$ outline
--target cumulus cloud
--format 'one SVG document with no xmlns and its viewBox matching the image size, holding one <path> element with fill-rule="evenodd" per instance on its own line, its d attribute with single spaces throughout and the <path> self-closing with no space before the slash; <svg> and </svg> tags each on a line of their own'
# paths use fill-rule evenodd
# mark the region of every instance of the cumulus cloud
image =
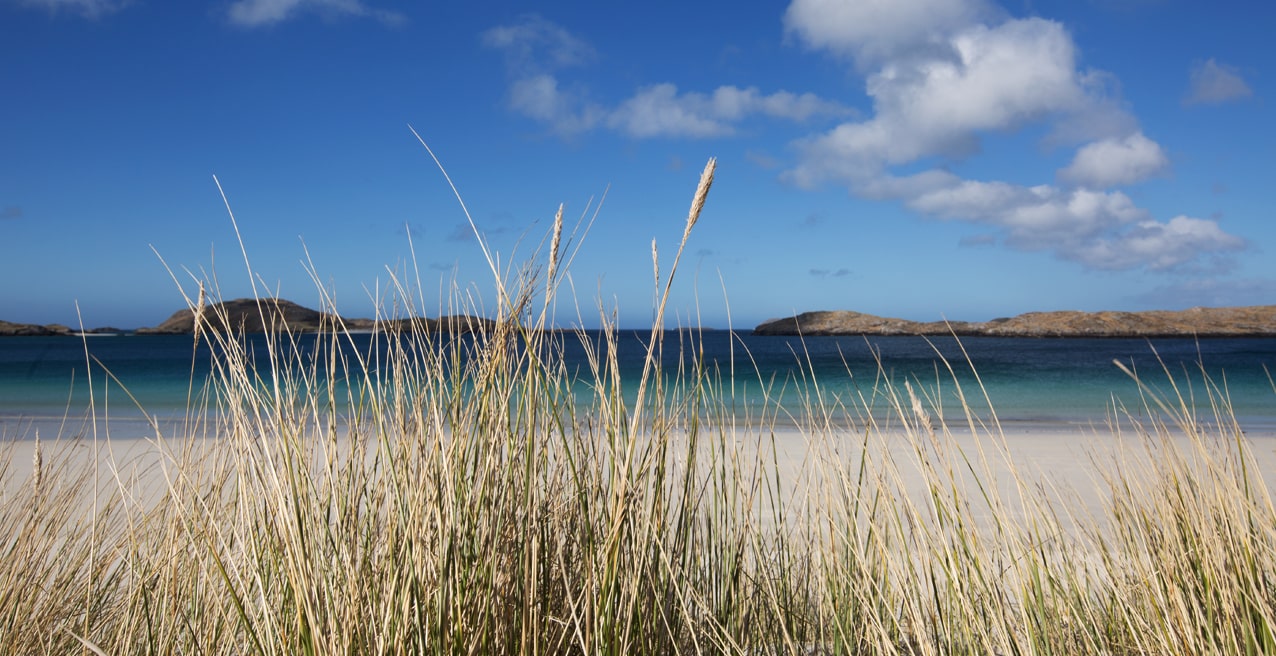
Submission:
<svg viewBox="0 0 1276 656">
<path fill-rule="evenodd" d="M 995 6 L 979 0 L 865 0 L 858 2 L 846 2 L 842 0 L 803 0 L 791 3 L 784 16 L 785 33 L 797 37 L 811 47 L 831 51 L 853 58 L 865 67 L 907 56 L 919 50 L 942 56 L 949 46 L 947 35 L 997 13 Z"/>
<path fill-rule="evenodd" d="M 406 20 L 404 16 L 397 12 L 369 7 L 361 0 L 235 0 L 228 9 L 228 18 L 232 23 L 246 27 L 261 27 L 276 24 L 296 17 L 305 13 L 315 13 L 327 18 L 360 17 L 372 18 L 387 24 L 398 24 Z"/>
<path fill-rule="evenodd" d="M 1226 255 L 1245 247 L 1244 241 L 1223 231 L 1216 221 L 1182 216 L 1160 223 L 1114 187 L 1133 184 L 1168 172 L 1170 163 L 1162 147 L 1144 134 L 1119 97 L 1119 86 L 1111 74 L 1078 68 L 1076 45 L 1062 24 L 1041 18 L 1011 19 L 983 0 L 867 0 L 851 3 L 828 0 L 793 0 L 785 15 L 785 32 L 809 47 L 849 59 L 861 73 L 875 112 L 866 119 L 849 121 L 793 144 L 799 160 L 783 177 L 802 188 L 831 183 L 844 185 L 858 197 L 897 201 L 924 215 L 994 228 L 995 234 L 980 236 L 979 244 L 997 239 L 1012 249 L 1047 252 L 1090 268 L 1177 271 L 1226 267 Z M 1020 130 L 1029 126 L 1044 128 L 1047 146 L 1078 146 L 1071 163 L 1057 174 L 1065 186 L 965 179 L 953 172 L 963 160 L 978 155 L 983 135 Z"/>
<path fill-rule="evenodd" d="M 1123 139 L 1107 139 L 1088 144 L 1078 150 L 1071 164 L 1059 172 L 1059 177 L 1069 183 L 1096 188 L 1134 184 L 1165 172 L 1171 164 L 1160 145 L 1138 132 Z"/>
<path fill-rule="evenodd" d="M 18 0 L 18 5 L 34 8 L 44 9 L 54 14 L 66 13 L 90 19 L 95 19 L 108 14 L 116 12 L 130 4 L 131 0 Z"/>
<path fill-rule="evenodd" d="M 1245 99 L 1252 96 L 1252 90 L 1235 68 L 1220 64 L 1215 59 L 1211 58 L 1206 61 L 1193 66 L 1189 74 L 1189 90 L 1184 100 L 1185 104 L 1218 104 Z"/>
<path fill-rule="evenodd" d="M 1094 102 L 1089 81 L 1075 70 L 1075 46 L 1060 24 L 1039 19 L 1009 21 L 993 28 L 977 24 L 949 38 L 952 57 L 889 61 L 867 77 L 866 90 L 874 102 L 875 116 L 869 120 L 842 124 L 835 129 L 802 145 L 807 163 L 792 173 L 799 182 L 810 185 L 829 179 L 871 176 L 886 166 L 905 164 L 930 155 L 957 159 L 977 152 L 980 132 L 1012 130 L 1056 113 L 1084 110 L 1091 114 L 1101 113 L 1104 103 Z M 841 163 L 830 170 L 830 159 Z"/>
<path fill-rule="evenodd" d="M 739 124 L 754 116 L 801 122 L 820 116 L 845 116 L 852 113 L 846 107 L 808 93 L 799 94 L 783 90 L 767 94 L 755 87 L 721 86 L 709 93 L 681 91 L 672 83 L 660 83 L 639 87 L 632 96 L 610 105 L 591 100 L 584 86 L 565 86 L 560 80 L 560 70 L 589 63 L 597 56 L 593 48 L 558 25 L 537 16 L 527 16 L 520 23 L 492 28 L 481 34 L 482 44 L 504 52 L 511 77 L 508 100 L 511 109 L 547 125 L 555 134 L 571 135 L 603 127 L 636 138 L 676 137 L 709 138 L 736 134 Z"/>
<path fill-rule="evenodd" d="M 1244 248 L 1245 241 L 1223 231 L 1215 221 L 1184 216 L 1177 216 L 1164 224 L 1150 220 L 1140 222 L 1130 229 L 1079 244 L 1069 253 L 1077 260 L 1092 267 L 1104 269 L 1127 269 L 1143 267 L 1156 271 L 1223 272 L 1230 268 L 1230 262 L 1216 257 L 1206 265 L 1200 262 L 1202 254 L 1219 254 Z"/>
</svg>

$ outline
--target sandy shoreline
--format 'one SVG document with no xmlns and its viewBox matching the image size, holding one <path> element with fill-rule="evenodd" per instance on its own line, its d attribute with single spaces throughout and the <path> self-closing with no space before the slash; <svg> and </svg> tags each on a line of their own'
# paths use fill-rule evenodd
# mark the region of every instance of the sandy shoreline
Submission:
<svg viewBox="0 0 1276 656">
<path fill-rule="evenodd" d="M 1115 433 L 1106 428 L 1009 422 L 1003 425 L 1004 439 L 963 428 L 940 435 L 938 441 L 910 440 L 901 429 L 886 429 L 868 434 L 847 430 L 809 432 L 792 426 L 760 431 L 750 426 L 727 431 L 742 453 L 752 459 L 760 448 L 770 454 L 773 435 L 777 471 L 786 496 L 813 500 L 826 493 L 831 482 L 858 468 L 868 448 L 868 462 L 879 464 L 891 459 L 899 487 L 924 496 L 924 477 L 917 468 L 919 443 L 929 454 L 944 452 L 932 461 L 952 464 L 969 495 L 978 495 L 975 476 L 985 485 L 992 483 L 1003 498 L 1014 499 L 1025 485 L 1093 513 L 1103 511 L 1105 473 L 1147 470 L 1161 437 L 1148 441 L 1134 431 Z M 31 480 L 36 447 L 35 434 L 38 430 L 44 467 L 48 470 L 58 458 L 64 458 L 61 471 L 70 475 L 92 467 L 100 489 L 123 484 L 133 499 L 156 498 L 167 488 L 166 477 L 174 475 L 172 463 L 209 453 L 227 454 L 216 438 L 154 438 L 154 427 L 145 420 L 99 421 L 95 433 L 91 422 L 63 422 L 63 438 L 47 432 L 51 425 L 29 420 L 21 433 L 4 435 L 0 458 L 9 461 L 3 487 L 6 494 Z M 1276 433 L 1269 431 L 1248 432 L 1244 437 L 1255 466 L 1270 490 L 1276 490 Z M 174 420 L 158 423 L 165 434 L 182 436 L 182 423 Z M 1184 435 L 1174 434 L 1169 441 L 1188 454 L 1194 448 Z M 1219 453 L 1235 453 L 1235 443 L 1219 445 Z M 67 425 L 78 432 L 65 432 Z"/>
</svg>

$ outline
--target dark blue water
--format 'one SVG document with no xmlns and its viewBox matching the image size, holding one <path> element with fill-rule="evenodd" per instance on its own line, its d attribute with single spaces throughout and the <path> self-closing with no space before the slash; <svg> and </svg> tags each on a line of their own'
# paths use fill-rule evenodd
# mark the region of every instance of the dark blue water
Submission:
<svg viewBox="0 0 1276 656">
<path fill-rule="evenodd" d="M 725 400 L 736 408 L 756 407 L 766 395 L 796 414 L 817 394 L 826 404 L 871 405 L 875 412 L 889 410 L 888 382 L 898 390 L 906 380 L 952 417 L 959 413 L 958 385 L 973 408 L 982 413 L 988 410 L 981 384 L 1001 420 L 1055 423 L 1100 422 L 1122 404 L 1136 414 L 1143 405 L 1138 385 L 1112 362 L 1123 361 L 1151 388 L 1172 398 L 1171 376 L 1181 394 L 1202 408 L 1207 407 L 1207 386 L 1225 395 L 1244 425 L 1276 426 L 1276 396 L 1268 373 L 1276 370 L 1276 339 L 1073 339 L 864 337 L 766 337 L 711 331 L 694 334 L 666 332 L 663 363 L 666 371 L 704 371 Z M 189 336 L 112 336 L 81 339 L 60 337 L 0 338 L 0 435 L 23 434 L 23 421 L 85 415 L 91 392 L 97 408 L 109 407 L 112 416 L 180 416 L 187 406 L 188 392 L 205 386 L 213 353 Z M 625 331 L 617 336 L 621 378 L 630 398 L 642 371 L 647 333 Z M 566 367 L 583 382 L 577 388 L 584 395 L 592 379 L 583 347 L 575 334 L 562 334 Z M 304 335 L 298 339 L 303 361 L 322 351 L 331 338 Z M 252 335 L 247 341 L 265 371 L 265 337 Z M 378 337 L 358 335 L 346 350 L 366 352 Z M 600 336 L 592 332 L 585 337 L 601 345 Z"/>
</svg>

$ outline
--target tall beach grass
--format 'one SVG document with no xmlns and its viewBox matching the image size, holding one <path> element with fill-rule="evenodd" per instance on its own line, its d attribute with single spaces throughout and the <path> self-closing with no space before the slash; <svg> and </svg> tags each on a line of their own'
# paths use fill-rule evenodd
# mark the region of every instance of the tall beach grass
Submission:
<svg viewBox="0 0 1276 656">
<path fill-rule="evenodd" d="M 1115 409 L 1093 458 L 1094 483 L 1077 491 L 1037 475 L 1017 458 L 1014 437 L 964 399 L 983 390 L 885 379 L 854 397 L 832 396 L 810 375 L 762 384 L 763 390 L 795 390 L 806 402 L 802 416 L 790 417 L 766 396 L 737 411 L 730 376 L 698 352 L 695 329 L 665 332 L 665 307 L 715 172 L 712 159 L 699 182 L 681 241 L 666 261 L 652 244 L 657 303 L 647 360 L 635 390 L 620 378 L 615 329 L 604 312 L 601 337 L 550 330 L 556 294 L 585 229 L 565 227 L 561 209 L 538 251 L 516 268 L 490 259 L 497 302 L 487 309 L 459 290 L 450 309 L 453 330 L 433 333 L 393 319 L 421 316 L 419 281 L 395 276 L 378 337 L 362 350 L 338 322 L 306 350 L 262 298 L 263 323 L 273 326 L 264 367 L 227 317 L 213 317 L 219 292 L 209 279 L 184 284 L 197 319 L 196 337 L 214 352 L 212 378 L 193 382 L 188 420 L 180 431 L 154 425 L 140 469 L 105 435 L 89 442 L 47 437 L 22 460 L 14 443 L 1 459 L 0 654 L 667 654 L 1276 654 L 1276 511 L 1253 451 L 1227 405 L 1226 389 L 1206 377 L 1158 371 L 1156 385 L 1132 371 L 1130 384 L 1146 392 L 1144 408 Z M 590 357 L 584 374 L 564 366 L 564 340 L 584 340 Z M 940 395 L 961 397 L 957 416 L 946 415 Z M 733 375 L 748 371 L 748 352 L 741 346 Z M 681 355 L 668 368 L 664 349 Z"/>
</svg>

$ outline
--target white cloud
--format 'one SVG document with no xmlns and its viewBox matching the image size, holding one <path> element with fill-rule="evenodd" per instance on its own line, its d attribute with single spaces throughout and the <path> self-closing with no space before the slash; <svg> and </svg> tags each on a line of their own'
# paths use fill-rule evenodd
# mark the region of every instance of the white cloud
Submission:
<svg viewBox="0 0 1276 656">
<path fill-rule="evenodd" d="M 640 138 L 664 136 L 713 137 L 730 134 L 733 130 L 726 118 L 719 114 L 705 96 L 697 94 L 686 94 L 680 97 L 675 86 L 671 84 L 658 84 L 638 91 L 634 96 L 624 102 L 608 115 L 607 124 L 631 136 Z"/>
<path fill-rule="evenodd" d="M 841 0 L 794 0 L 786 11 L 784 21 L 786 34 L 794 35 L 811 47 L 831 51 L 854 58 L 866 67 L 880 60 L 894 59 L 916 50 L 945 49 L 952 33 L 996 12 L 994 7 L 980 0 L 863 0 L 856 2 Z"/>
<path fill-rule="evenodd" d="M 1190 85 L 1188 93 L 1184 100 L 1185 104 L 1219 104 L 1251 97 L 1253 92 L 1245 81 L 1233 67 L 1220 64 L 1212 58 L 1204 62 L 1196 64 L 1189 73 Z"/>
<path fill-rule="evenodd" d="M 848 112 L 839 105 L 822 100 L 811 94 L 798 95 L 785 91 L 764 95 L 756 88 L 720 87 L 708 95 L 696 92 L 679 93 L 675 85 L 666 83 L 643 88 L 608 114 L 607 125 L 635 138 L 687 136 L 699 138 L 725 136 L 735 133 L 735 124 L 754 114 L 801 122 L 817 115 L 843 115 Z"/>
<path fill-rule="evenodd" d="M 1109 73 L 1078 69 L 1075 42 L 1060 23 L 1039 18 L 1006 19 L 984 2 L 952 0 L 867 0 L 851 3 L 828 0 L 794 0 L 786 14 L 786 30 L 810 46 L 855 59 L 875 114 L 794 143 L 799 162 L 783 175 L 787 180 L 806 188 L 829 182 L 844 184 L 856 196 L 895 201 L 926 215 L 995 228 L 1002 244 L 1019 250 L 1044 251 L 1095 269 L 1188 270 L 1211 258 L 1213 266 L 1225 266 L 1224 255 L 1246 247 L 1244 241 L 1223 231 L 1215 221 L 1183 217 L 1159 223 L 1124 194 L 1107 189 L 1134 183 L 1167 171 L 1170 163 L 1161 146 L 1144 135 L 1119 98 L 1119 85 Z M 1057 174 L 1073 187 L 962 179 L 953 166 L 979 153 L 982 135 L 1044 125 L 1048 146 L 1083 142 L 1070 165 Z M 916 170 L 918 163 L 937 158 L 944 161 L 944 167 Z M 915 169 L 907 175 L 896 175 L 895 168 Z"/>
<path fill-rule="evenodd" d="M 560 90 L 557 79 L 550 74 L 539 74 L 513 81 L 509 94 L 509 103 L 512 108 L 529 117 L 550 125 L 554 132 L 565 136 L 587 131 L 595 127 L 603 118 L 604 111 L 586 101 L 581 93 L 567 92 Z"/>
<path fill-rule="evenodd" d="M 1215 256 L 1244 249 L 1245 241 L 1223 231 L 1215 221 L 1179 216 L 1163 223 L 1154 220 L 1123 193 L 1083 189 L 1064 190 L 1050 185 L 1027 187 L 1006 183 L 952 180 L 950 185 L 903 197 L 909 208 L 942 218 L 962 220 L 1001 229 L 1007 245 L 1020 250 L 1053 252 L 1057 256 L 1095 269 L 1118 270 L 1144 268 L 1154 271 L 1178 271 L 1204 268 L 1196 262 L 1203 255 Z M 1215 261 L 1210 268 L 1225 268 L 1225 262 Z"/>
<path fill-rule="evenodd" d="M 259 27 L 271 25 L 293 18 L 302 13 L 311 12 L 330 18 L 336 18 L 349 16 L 373 18 L 387 24 L 399 24 L 405 20 L 404 15 L 393 11 L 371 8 L 360 0 L 237 0 L 228 8 L 228 16 L 231 22 L 246 27 Z"/>
<path fill-rule="evenodd" d="M 19 5 L 35 8 L 41 8 L 55 14 L 64 12 L 77 15 L 84 18 L 93 19 L 118 11 L 128 5 L 132 0 L 18 0 Z"/>
<path fill-rule="evenodd" d="M 1067 191 L 1048 185 L 1025 187 L 1002 182 L 987 182 L 960 180 L 951 185 L 903 198 L 910 208 L 942 218 L 964 220 L 1005 229 L 1008 244 L 1027 250 L 1043 250 L 1088 241 L 1111 229 L 1148 218 L 1146 213 L 1136 207 L 1128 197 L 1119 192 L 1099 192 L 1082 189 Z"/>
<path fill-rule="evenodd" d="M 1061 179 L 1072 184 L 1096 188 L 1134 184 L 1163 173 L 1169 168 L 1170 162 L 1160 145 L 1138 132 L 1123 139 L 1107 139 L 1088 144 L 1078 150 L 1071 164 L 1058 173 Z"/>
<path fill-rule="evenodd" d="M 950 39 L 955 58 L 888 62 L 868 77 L 866 86 L 877 113 L 871 120 L 845 124 L 801 146 L 810 158 L 794 172 L 795 178 L 811 185 L 824 179 L 836 179 L 835 169 L 851 168 L 869 176 L 884 166 L 904 164 L 928 156 L 962 157 L 977 150 L 979 132 L 1011 130 L 1055 112 L 1068 111 L 1089 106 L 1087 87 L 1076 71 L 1073 43 L 1059 24 L 1038 19 L 1008 22 L 991 29 L 978 24 Z M 828 159 L 857 160 L 830 169 Z"/>
<path fill-rule="evenodd" d="M 1207 270 L 1220 271 L 1228 269 L 1226 261 L 1215 261 L 1210 267 L 1202 267 L 1197 262 L 1203 253 L 1217 254 L 1245 249 L 1245 241 L 1223 231 L 1215 221 L 1178 216 L 1165 223 L 1150 221 L 1141 222 L 1129 230 L 1108 238 L 1103 238 L 1081 245 L 1071 253 L 1073 258 L 1095 268 L 1110 269 L 1127 269 L 1142 267 L 1155 271 Z"/>
<path fill-rule="evenodd" d="M 755 115 L 798 122 L 821 116 L 846 116 L 854 113 L 840 104 L 822 99 L 810 93 L 798 94 L 783 90 L 766 95 L 755 87 L 720 86 L 711 93 L 682 92 L 672 83 L 662 83 L 641 87 L 631 96 L 610 107 L 591 100 L 582 86 L 564 90 L 557 75 L 557 70 L 590 62 L 596 55 L 590 46 L 561 27 L 534 14 L 515 24 L 489 29 L 480 36 L 484 45 L 505 52 L 511 79 L 508 101 L 512 109 L 549 126 L 552 131 L 565 137 L 602 126 L 635 138 L 677 137 L 700 138 L 720 137 L 735 134 L 740 123 Z"/>
<path fill-rule="evenodd" d="M 533 13 L 523 18 L 519 23 L 491 28 L 481 35 L 481 41 L 484 45 L 505 52 L 512 68 L 516 69 L 520 75 L 587 63 L 597 55 L 592 47 L 563 28 Z"/>
</svg>

